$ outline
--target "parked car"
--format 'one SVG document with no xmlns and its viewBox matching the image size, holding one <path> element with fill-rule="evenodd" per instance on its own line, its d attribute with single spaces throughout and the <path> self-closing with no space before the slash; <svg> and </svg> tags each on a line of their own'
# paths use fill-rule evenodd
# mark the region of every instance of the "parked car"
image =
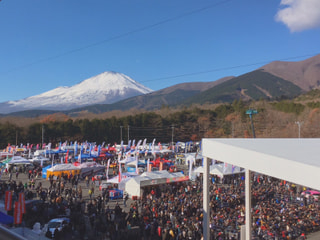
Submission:
<svg viewBox="0 0 320 240">
<path fill-rule="evenodd" d="M 102 191 L 104 189 L 112 189 L 113 185 L 112 183 L 106 181 L 102 181 L 100 185 L 99 186 L 99 190 Z"/>
<path fill-rule="evenodd" d="M 106 180 L 106 178 L 107 178 L 105 173 L 96 173 L 98 174 L 94 175 L 94 179 L 97 181 L 102 180 Z"/>
<path fill-rule="evenodd" d="M 55 236 L 55 231 L 57 228 L 59 232 L 60 232 L 68 226 L 70 222 L 70 219 L 65 217 L 61 217 L 63 218 L 57 218 L 51 219 L 45 227 L 46 235 L 46 237 L 50 238 L 54 238 Z"/>
<path fill-rule="evenodd" d="M 320 192 L 315 190 L 305 190 L 307 191 L 303 191 L 301 194 L 302 196 L 308 198 L 309 200 L 312 196 L 316 202 L 317 201 L 318 201 L 320 196 Z"/>
</svg>

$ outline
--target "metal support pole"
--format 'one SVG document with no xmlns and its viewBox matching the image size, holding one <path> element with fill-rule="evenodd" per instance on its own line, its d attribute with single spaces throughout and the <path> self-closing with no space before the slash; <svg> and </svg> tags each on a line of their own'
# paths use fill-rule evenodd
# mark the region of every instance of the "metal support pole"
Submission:
<svg viewBox="0 0 320 240">
<path fill-rule="evenodd" d="M 294 122 L 298 125 L 298 136 L 300 139 L 301 135 L 301 127 L 303 124 L 303 122 L 298 121 Z"/>
<path fill-rule="evenodd" d="M 253 138 L 256 138 L 255 133 L 253 121 L 252 116 L 253 114 L 257 114 L 258 112 L 258 111 L 254 109 L 250 109 L 246 111 L 246 114 L 249 115 L 251 123 L 252 130 L 253 136 Z"/>
<path fill-rule="evenodd" d="M 172 125 L 172 136 L 171 143 L 172 149 L 174 152 L 173 143 L 174 129 L 174 125 Z"/>
<path fill-rule="evenodd" d="M 253 123 L 252 114 L 248 115 L 250 116 L 251 124 L 253 136 L 253 138 L 256 138 L 255 133 L 254 124 Z"/>
<path fill-rule="evenodd" d="M 204 164 L 203 183 L 203 228 L 203 239 L 210 239 L 210 212 L 209 203 L 210 199 L 209 194 L 209 182 L 210 162 L 207 157 L 204 157 Z"/>
<path fill-rule="evenodd" d="M 122 130 L 123 126 L 120 126 L 120 144 L 122 141 Z"/>
<path fill-rule="evenodd" d="M 42 124 L 42 144 L 41 149 L 43 147 L 44 141 L 44 126 Z"/>
<path fill-rule="evenodd" d="M 245 225 L 246 233 L 246 240 L 251 240 L 251 221 L 252 223 L 251 214 L 251 172 L 249 169 L 245 169 L 245 217 L 246 227 Z"/>
<path fill-rule="evenodd" d="M 129 138 L 130 140 L 129 135 L 129 124 L 128 127 L 128 144 L 129 142 Z"/>
</svg>

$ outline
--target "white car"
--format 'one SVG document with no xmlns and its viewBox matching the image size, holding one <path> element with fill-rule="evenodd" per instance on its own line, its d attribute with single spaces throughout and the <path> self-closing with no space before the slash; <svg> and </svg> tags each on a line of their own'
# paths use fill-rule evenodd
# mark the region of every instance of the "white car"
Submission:
<svg viewBox="0 0 320 240">
<path fill-rule="evenodd" d="M 109 182 L 105 181 L 102 181 L 100 185 L 99 186 L 99 190 L 102 191 L 104 189 L 111 189 L 113 186 L 113 184 Z"/>
<path fill-rule="evenodd" d="M 51 219 L 45 227 L 46 237 L 53 238 L 55 237 L 54 234 L 56 227 L 60 232 L 69 224 L 70 220 L 69 218 L 63 217 L 64 218 L 59 218 Z"/>
</svg>

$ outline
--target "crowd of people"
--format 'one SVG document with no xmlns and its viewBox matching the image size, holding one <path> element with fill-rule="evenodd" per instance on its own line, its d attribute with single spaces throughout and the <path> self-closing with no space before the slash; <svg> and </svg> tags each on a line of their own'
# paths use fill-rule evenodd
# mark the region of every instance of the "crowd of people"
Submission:
<svg viewBox="0 0 320 240">
<path fill-rule="evenodd" d="M 202 178 L 200 174 L 195 181 L 190 181 L 144 187 L 142 197 L 136 200 L 128 199 L 126 194 L 122 200 L 109 200 L 108 188 L 102 191 L 97 190 L 94 181 L 87 181 L 76 176 L 64 175 L 56 179 L 49 178 L 49 188 L 43 188 L 41 181 L 37 181 L 34 174 L 28 175 L 29 182 L 33 180 L 35 184 L 24 183 L 18 179 L 9 179 L 0 182 L 0 198 L 4 199 L 5 190 L 12 190 L 14 199 L 18 199 L 18 193 L 24 191 L 29 199 L 41 200 L 26 213 L 24 217 L 25 224 L 30 227 L 36 222 L 40 222 L 42 225 L 52 218 L 59 216 L 68 216 L 71 224 L 54 238 L 58 239 L 117 239 L 170 240 L 203 239 L 203 201 Z M 262 175 L 252 174 L 252 234 L 255 239 L 303 239 L 307 234 L 319 230 L 320 218 L 320 210 L 318 202 L 313 199 L 299 198 L 302 188 L 290 183 Z M 222 179 L 213 176 L 210 186 L 210 239 L 239 239 L 241 226 L 245 224 L 244 179 L 244 175 L 231 175 Z M 83 191 L 88 191 L 88 197 L 83 197 Z"/>
</svg>

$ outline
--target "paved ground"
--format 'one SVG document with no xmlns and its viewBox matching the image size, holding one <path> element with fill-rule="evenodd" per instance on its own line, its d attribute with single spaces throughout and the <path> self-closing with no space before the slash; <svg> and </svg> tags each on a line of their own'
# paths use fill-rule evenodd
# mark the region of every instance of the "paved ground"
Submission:
<svg viewBox="0 0 320 240">
<path fill-rule="evenodd" d="M 90 183 L 88 188 L 86 182 L 83 180 L 79 182 L 78 186 L 81 186 L 82 190 L 83 198 L 85 200 L 89 200 L 89 195 L 88 193 L 90 188 L 93 186 L 95 187 L 94 195 L 95 197 L 102 193 L 99 190 L 99 185 L 98 181 L 94 184 L 93 185 L 90 179 Z M 18 178 L 17 179 L 14 173 L 12 179 L 18 183 L 20 180 L 23 184 L 29 181 L 28 179 L 28 175 L 23 173 L 19 174 Z M 36 187 L 40 181 L 41 183 L 43 188 L 49 188 L 50 184 L 51 183 L 47 180 L 39 177 L 35 179 L 35 185 Z M 122 200 L 110 200 L 108 204 L 109 208 L 113 209 L 117 202 L 123 209 L 123 202 Z M 9 175 L 7 175 L 3 174 L 1 180 L 2 181 L 8 181 L 9 179 Z M 124 209 L 128 211 L 131 203 L 132 201 L 130 198 L 127 202 L 127 207 L 125 208 Z M 72 185 L 67 183 L 66 187 L 68 187 Z"/>
<path fill-rule="evenodd" d="M 129 211 L 130 204 L 134 201 L 130 198 L 127 202 L 127 207 L 124 207 L 123 202 L 123 200 L 110 200 L 108 204 L 108 205 L 110 209 L 114 209 L 114 206 L 118 203 L 123 210 L 127 212 Z M 83 193 L 83 198 L 85 199 L 89 199 L 88 188 L 86 185 L 85 181 L 80 181 L 80 184 L 78 184 L 82 187 Z M 22 183 L 28 182 L 28 178 L 27 174 L 20 174 L 17 180 L 14 174 L 12 180 L 18 181 L 16 182 L 22 181 Z M 41 182 L 43 187 L 47 189 L 50 185 L 49 181 L 45 179 L 41 178 L 37 178 L 35 186 L 40 182 Z M 316 232 L 307 236 L 309 240 L 320 240 L 320 232 Z M 96 196 L 101 193 L 100 192 L 98 186 L 99 185 L 94 185 L 95 187 L 95 191 L 94 195 Z M 3 174 L 1 180 L 2 181 L 6 181 L 10 178 L 9 177 L 8 175 Z M 186 167 L 182 166 L 178 169 L 179 171 L 181 167 L 184 171 Z M 4 199 L 0 199 L 1 202 Z"/>
</svg>

